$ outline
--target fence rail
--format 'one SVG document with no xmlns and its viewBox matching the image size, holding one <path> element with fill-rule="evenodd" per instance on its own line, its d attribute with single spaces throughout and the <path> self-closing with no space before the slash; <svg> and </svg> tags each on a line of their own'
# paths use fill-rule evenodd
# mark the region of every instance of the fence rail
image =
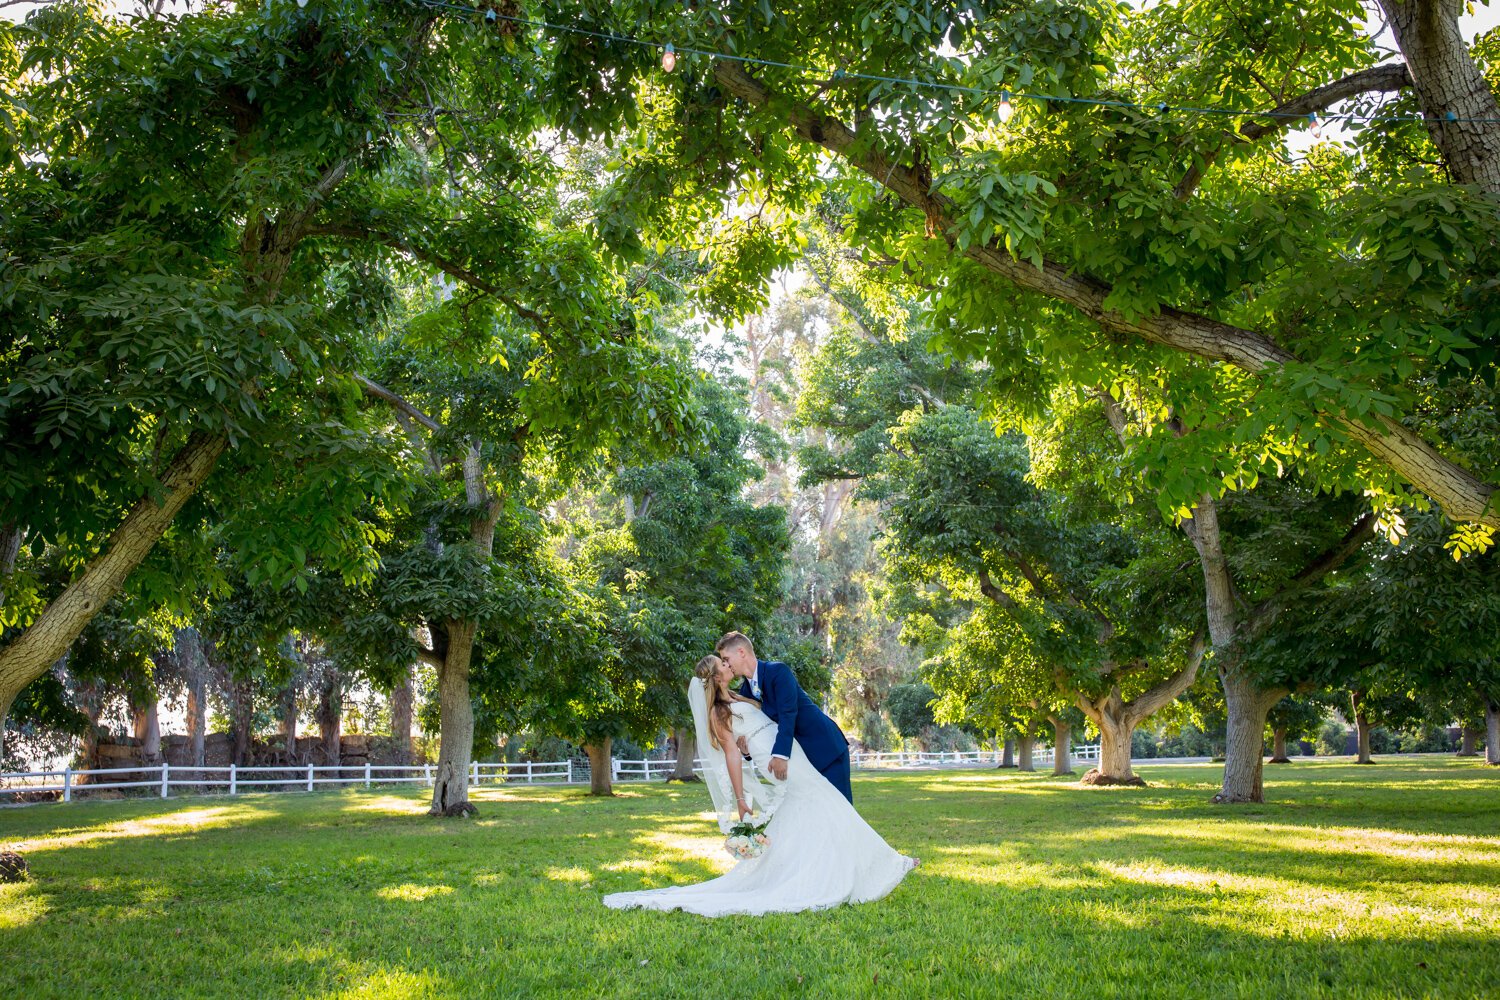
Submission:
<svg viewBox="0 0 1500 1000">
<path fill-rule="evenodd" d="M 221 789 L 229 795 L 258 790 L 282 791 L 292 786 L 310 792 L 319 787 L 402 783 L 432 785 L 435 765 L 342 765 L 187 766 L 165 763 L 160 765 L 91 769 L 65 769 L 0 773 L 0 802 L 5 796 L 60 793 L 61 801 L 71 801 L 75 793 L 150 788 L 162 798 L 170 797 L 173 789 Z M 471 763 L 469 787 L 513 783 L 538 784 L 570 784 L 589 780 L 589 764 L 568 761 Z M 909 768 L 994 764 L 1001 760 L 998 751 L 936 752 L 853 753 L 850 764 L 856 769 Z M 676 760 L 611 760 L 613 781 L 650 780 L 664 777 L 676 770 Z M 1075 746 L 1071 752 L 1076 761 L 1098 760 L 1098 746 Z M 1052 750 L 1037 750 L 1033 761 L 1051 761 Z M 694 771 L 701 771 L 701 758 L 694 761 Z M 117 780 L 98 780 L 115 775 L 128 776 Z"/>
</svg>

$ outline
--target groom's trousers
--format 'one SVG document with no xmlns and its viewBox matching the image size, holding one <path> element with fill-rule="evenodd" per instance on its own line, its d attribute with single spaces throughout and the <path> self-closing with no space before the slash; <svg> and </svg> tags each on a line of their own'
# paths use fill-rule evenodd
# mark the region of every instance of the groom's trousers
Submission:
<svg viewBox="0 0 1500 1000">
<path fill-rule="evenodd" d="M 852 804 L 853 800 L 851 780 L 851 761 L 849 752 L 846 748 L 843 754 L 820 771 L 839 792 Z"/>
</svg>

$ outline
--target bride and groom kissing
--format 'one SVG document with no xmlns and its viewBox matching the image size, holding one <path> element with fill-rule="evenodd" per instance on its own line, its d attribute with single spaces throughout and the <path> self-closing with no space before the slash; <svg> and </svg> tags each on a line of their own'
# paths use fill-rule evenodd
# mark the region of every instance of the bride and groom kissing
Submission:
<svg viewBox="0 0 1500 1000">
<path fill-rule="evenodd" d="M 687 692 L 703 757 L 703 775 L 723 832 L 752 815 L 762 822 L 768 842 L 760 855 L 741 860 L 728 873 L 711 881 L 607 895 L 603 903 L 613 908 L 679 909 L 707 916 L 801 911 L 875 900 L 888 894 L 918 862 L 893 850 L 853 809 L 848 742 L 839 727 L 811 701 L 785 663 L 757 660 L 750 638 L 731 631 L 698 664 Z"/>
</svg>

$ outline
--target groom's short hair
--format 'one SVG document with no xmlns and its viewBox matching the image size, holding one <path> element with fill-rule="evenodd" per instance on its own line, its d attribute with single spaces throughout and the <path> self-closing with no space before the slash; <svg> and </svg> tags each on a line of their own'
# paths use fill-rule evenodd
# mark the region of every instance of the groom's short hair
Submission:
<svg viewBox="0 0 1500 1000">
<path fill-rule="evenodd" d="M 721 654 L 727 649 L 733 647 L 744 647 L 753 657 L 754 653 L 753 644 L 749 637 L 738 631 L 731 631 L 722 636 L 715 646 L 716 652 Z"/>
</svg>

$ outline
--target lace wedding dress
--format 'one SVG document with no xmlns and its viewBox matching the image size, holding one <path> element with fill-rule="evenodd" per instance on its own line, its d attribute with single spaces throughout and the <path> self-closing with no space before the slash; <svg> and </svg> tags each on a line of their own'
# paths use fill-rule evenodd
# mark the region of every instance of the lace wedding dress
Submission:
<svg viewBox="0 0 1500 1000">
<path fill-rule="evenodd" d="M 607 895 L 603 903 L 612 908 L 678 909 L 706 916 L 802 911 L 876 900 L 890 893 L 915 865 L 915 861 L 895 851 L 870 827 L 836 788 L 808 760 L 794 741 L 785 783 L 774 783 L 774 811 L 765 832 L 770 842 L 759 857 L 738 862 L 727 874 L 706 882 Z M 756 706 L 737 701 L 731 705 L 734 735 L 746 737 L 747 747 L 757 769 L 767 773 L 777 726 Z M 704 741 L 704 752 L 723 755 Z"/>
</svg>

